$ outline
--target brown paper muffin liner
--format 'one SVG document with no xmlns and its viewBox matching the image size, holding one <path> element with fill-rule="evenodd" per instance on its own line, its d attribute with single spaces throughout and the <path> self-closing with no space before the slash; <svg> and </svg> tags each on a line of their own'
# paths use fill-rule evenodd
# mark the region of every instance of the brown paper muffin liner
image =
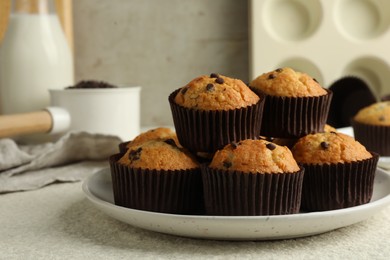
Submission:
<svg viewBox="0 0 390 260">
<path fill-rule="evenodd" d="M 132 141 L 125 141 L 127 142 L 123 142 L 118 145 L 119 151 L 119 153 L 124 153 L 128 150 L 127 145 Z"/>
<path fill-rule="evenodd" d="M 305 174 L 303 183 L 301 208 L 305 211 L 324 211 L 340 209 L 366 204 L 371 200 L 376 169 L 379 155 L 372 152 L 373 157 L 365 160 L 348 163 L 327 164 L 319 165 L 302 164 L 305 169 Z"/>
<path fill-rule="evenodd" d="M 114 199 L 116 205 L 141 210 L 175 214 L 204 214 L 203 197 L 203 193 L 201 175 L 200 169 L 178 170 L 158 170 L 131 168 L 116 162 L 121 158 L 122 154 L 116 154 L 111 156 L 109 160 L 113 187 Z"/>
<path fill-rule="evenodd" d="M 351 124 L 354 132 L 354 136 L 356 140 L 363 144 L 368 150 L 378 153 L 382 156 L 390 156 L 390 126 L 385 126 L 371 125 L 358 122 L 352 119 Z"/>
<path fill-rule="evenodd" d="M 326 90 L 329 94 L 316 97 L 283 97 L 267 95 L 256 89 L 251 88 L 255 93 L 266 95 L 263 113 L 262 122 L 261 135 L 266 136 L 273 137 L 288 138 L 301 137 L 305 135 L 320 132 L 322 132 L 327 120 L 332 97 L 333 93 L 329 90 Z"/>
<path fill-rule="evenodd" d="M 236 171 L 232 172 L 210 168 L 204 164 L 202 166 L 202 174 L 206 212 L 209 215 L 249 216 L 264 215 L 278 215 L 298 213 L 300 209 L 302 182 L 303 184 L 304 169 L 294 173 L 247 173 Z"/>
<path fill-rule="evenodd" d="M 251 106 L 232 110 L 220 111 L 212 111 L 198 110 L 186 108 L 176 104 L 174 100 L 179 88 L 169 95 L 169 101 L 172 113 L 176 133 L 180 143 L 186 148 L 193 152 L 201 152 L 212 153 L 230 143 L 246 139 L 257 139 L 260 133 L 262 114 L 264 103 L 264 97 L 260 96 L 259 102 Z"/>
</svg>

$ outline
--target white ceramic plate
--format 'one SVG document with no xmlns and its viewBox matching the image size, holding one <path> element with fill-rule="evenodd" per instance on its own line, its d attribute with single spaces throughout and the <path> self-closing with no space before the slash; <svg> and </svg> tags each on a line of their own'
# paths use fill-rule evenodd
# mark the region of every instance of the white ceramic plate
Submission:
<svg viewBox="0 0 390 260">
<path fill-rule="evenodd" d="M 385 207 L 390 204 L 390 175 L 382 170 L 378 169 L 376 173 L 373 196 L 371 202 L 367 204 L 340 210 L 310 213 L 303 213 L 290 215 L 272 216 L 211 216 L 179 215 L 158 213 L 138 210 L 117 206 L 114 203 L 111 178 L 109 169 L 104 169 L 87 179 L 83 184 L 83 190 L 89 200 L 99 209 L 114 218 L 137 227 L 153 231 L 180 236 L 207 239 L 230 240 L 261 240 L 284 239 L 314 235 L 322 233 L 357 223 L 370 217 Z"/>
</svg>

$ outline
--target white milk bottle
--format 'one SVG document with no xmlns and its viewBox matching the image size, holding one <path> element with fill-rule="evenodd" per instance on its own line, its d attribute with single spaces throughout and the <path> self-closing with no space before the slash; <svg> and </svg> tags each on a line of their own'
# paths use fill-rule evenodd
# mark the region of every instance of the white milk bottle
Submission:
<svg viewBox="0 0 390 260">
<path fill-rule="evenodd" d="M 9 18 L 7 30 L 3 41 L 0 46 L 0 114 L 9 114 L 30 112 L 42 109 L 50 105 L 49 89 L 60 89 L 74 84 L 73 57 L 55 10 L 55 5 L 54 0 L 12 0 L 12 10 Z"/>
</svg>

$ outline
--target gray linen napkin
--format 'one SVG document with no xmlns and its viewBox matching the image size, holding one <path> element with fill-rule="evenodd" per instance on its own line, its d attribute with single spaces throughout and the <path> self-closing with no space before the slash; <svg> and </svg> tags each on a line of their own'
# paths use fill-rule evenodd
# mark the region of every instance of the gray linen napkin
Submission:
<svg viewBox="0 0 390 260">
<path fill-rule="evenodd" d="M 62 137 L 57 141 L 53 143 L 47 143 L 36 145 L 17 145 L 13 139 L 0 139 L 0 193 L 3 193 L 36 189 L 55 182 L 67 182 L 80 181 L 94 173 L 108 166 L 108 157 L 118 151 L 118 145 L 121 141 L 118 137 L 106 135 L 94 134 L 83 132 L 70 132 Z"/>
</svg>

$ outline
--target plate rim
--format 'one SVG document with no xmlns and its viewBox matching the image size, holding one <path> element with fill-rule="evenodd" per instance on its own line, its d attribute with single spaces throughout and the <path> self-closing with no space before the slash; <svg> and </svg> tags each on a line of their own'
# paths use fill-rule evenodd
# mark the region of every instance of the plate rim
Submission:
<svg viewBox="0 0 390 260">
<path fill-rule="evenodd" d="M 105 168 L 88 177 L 82 184 L 82 189 L 87 198 L 96 206 L 105 213 L 116 219 L 136 227 L 162 233 L 186 237 L 223 240 L 269 240 L 295 238 L 319 234 L 358 223 L 369 218 L 390 203 L 390 191 L 383 197 L 370 203 L 348 208 L 329 211 L 301 213 L 284 215 L 260 216 L 221 216 L 199 215 L 183 215 L 146 211 L 123 207 L 114 204 L 99 197 L 90 190 L 90 183 L 93 178 L 97 178 L 98 175 L 109 174 L 110 172 L 109 168 Z M 211 224 L 223 221 L 231 222 L 231 224 L 238 223 L 244 220 L 251 223 L 256 222 L 261 223 L 265 222 L 270 223 L 275 223 L 285 221 L 304 221 L 308 219 L 314 220 L 331 218 L 344 216 L 345 217 L 361 212 L 365 212 L 368 216 L 347 224 L 342 224 L 333 228 L 318 232 L 297 234 L 289 237 L 281 234 L 270 237 L 262 237 L 260 233 L 258 237 L 249 236 L 247 237 L 229 237 L 213 236 L 213 234 L 205 234 L 201 235 L 197 234 L 189 235 L 178 234 L 178 232 L 173 230 L 163 231 L 156 226 L 146 227 L 142 225 L 137 225 L 137 223 L 130 223 L 113 215 L 112 211 L 120 211 L 130 215 L 144 215 L 142 216 L 164 219 L 178 220 L 186 222 L 194 220 Z M 390 173 L 378 168 L 376 173 L 382 175 L 386 178 L 390 179 Z"/>
</svg>

